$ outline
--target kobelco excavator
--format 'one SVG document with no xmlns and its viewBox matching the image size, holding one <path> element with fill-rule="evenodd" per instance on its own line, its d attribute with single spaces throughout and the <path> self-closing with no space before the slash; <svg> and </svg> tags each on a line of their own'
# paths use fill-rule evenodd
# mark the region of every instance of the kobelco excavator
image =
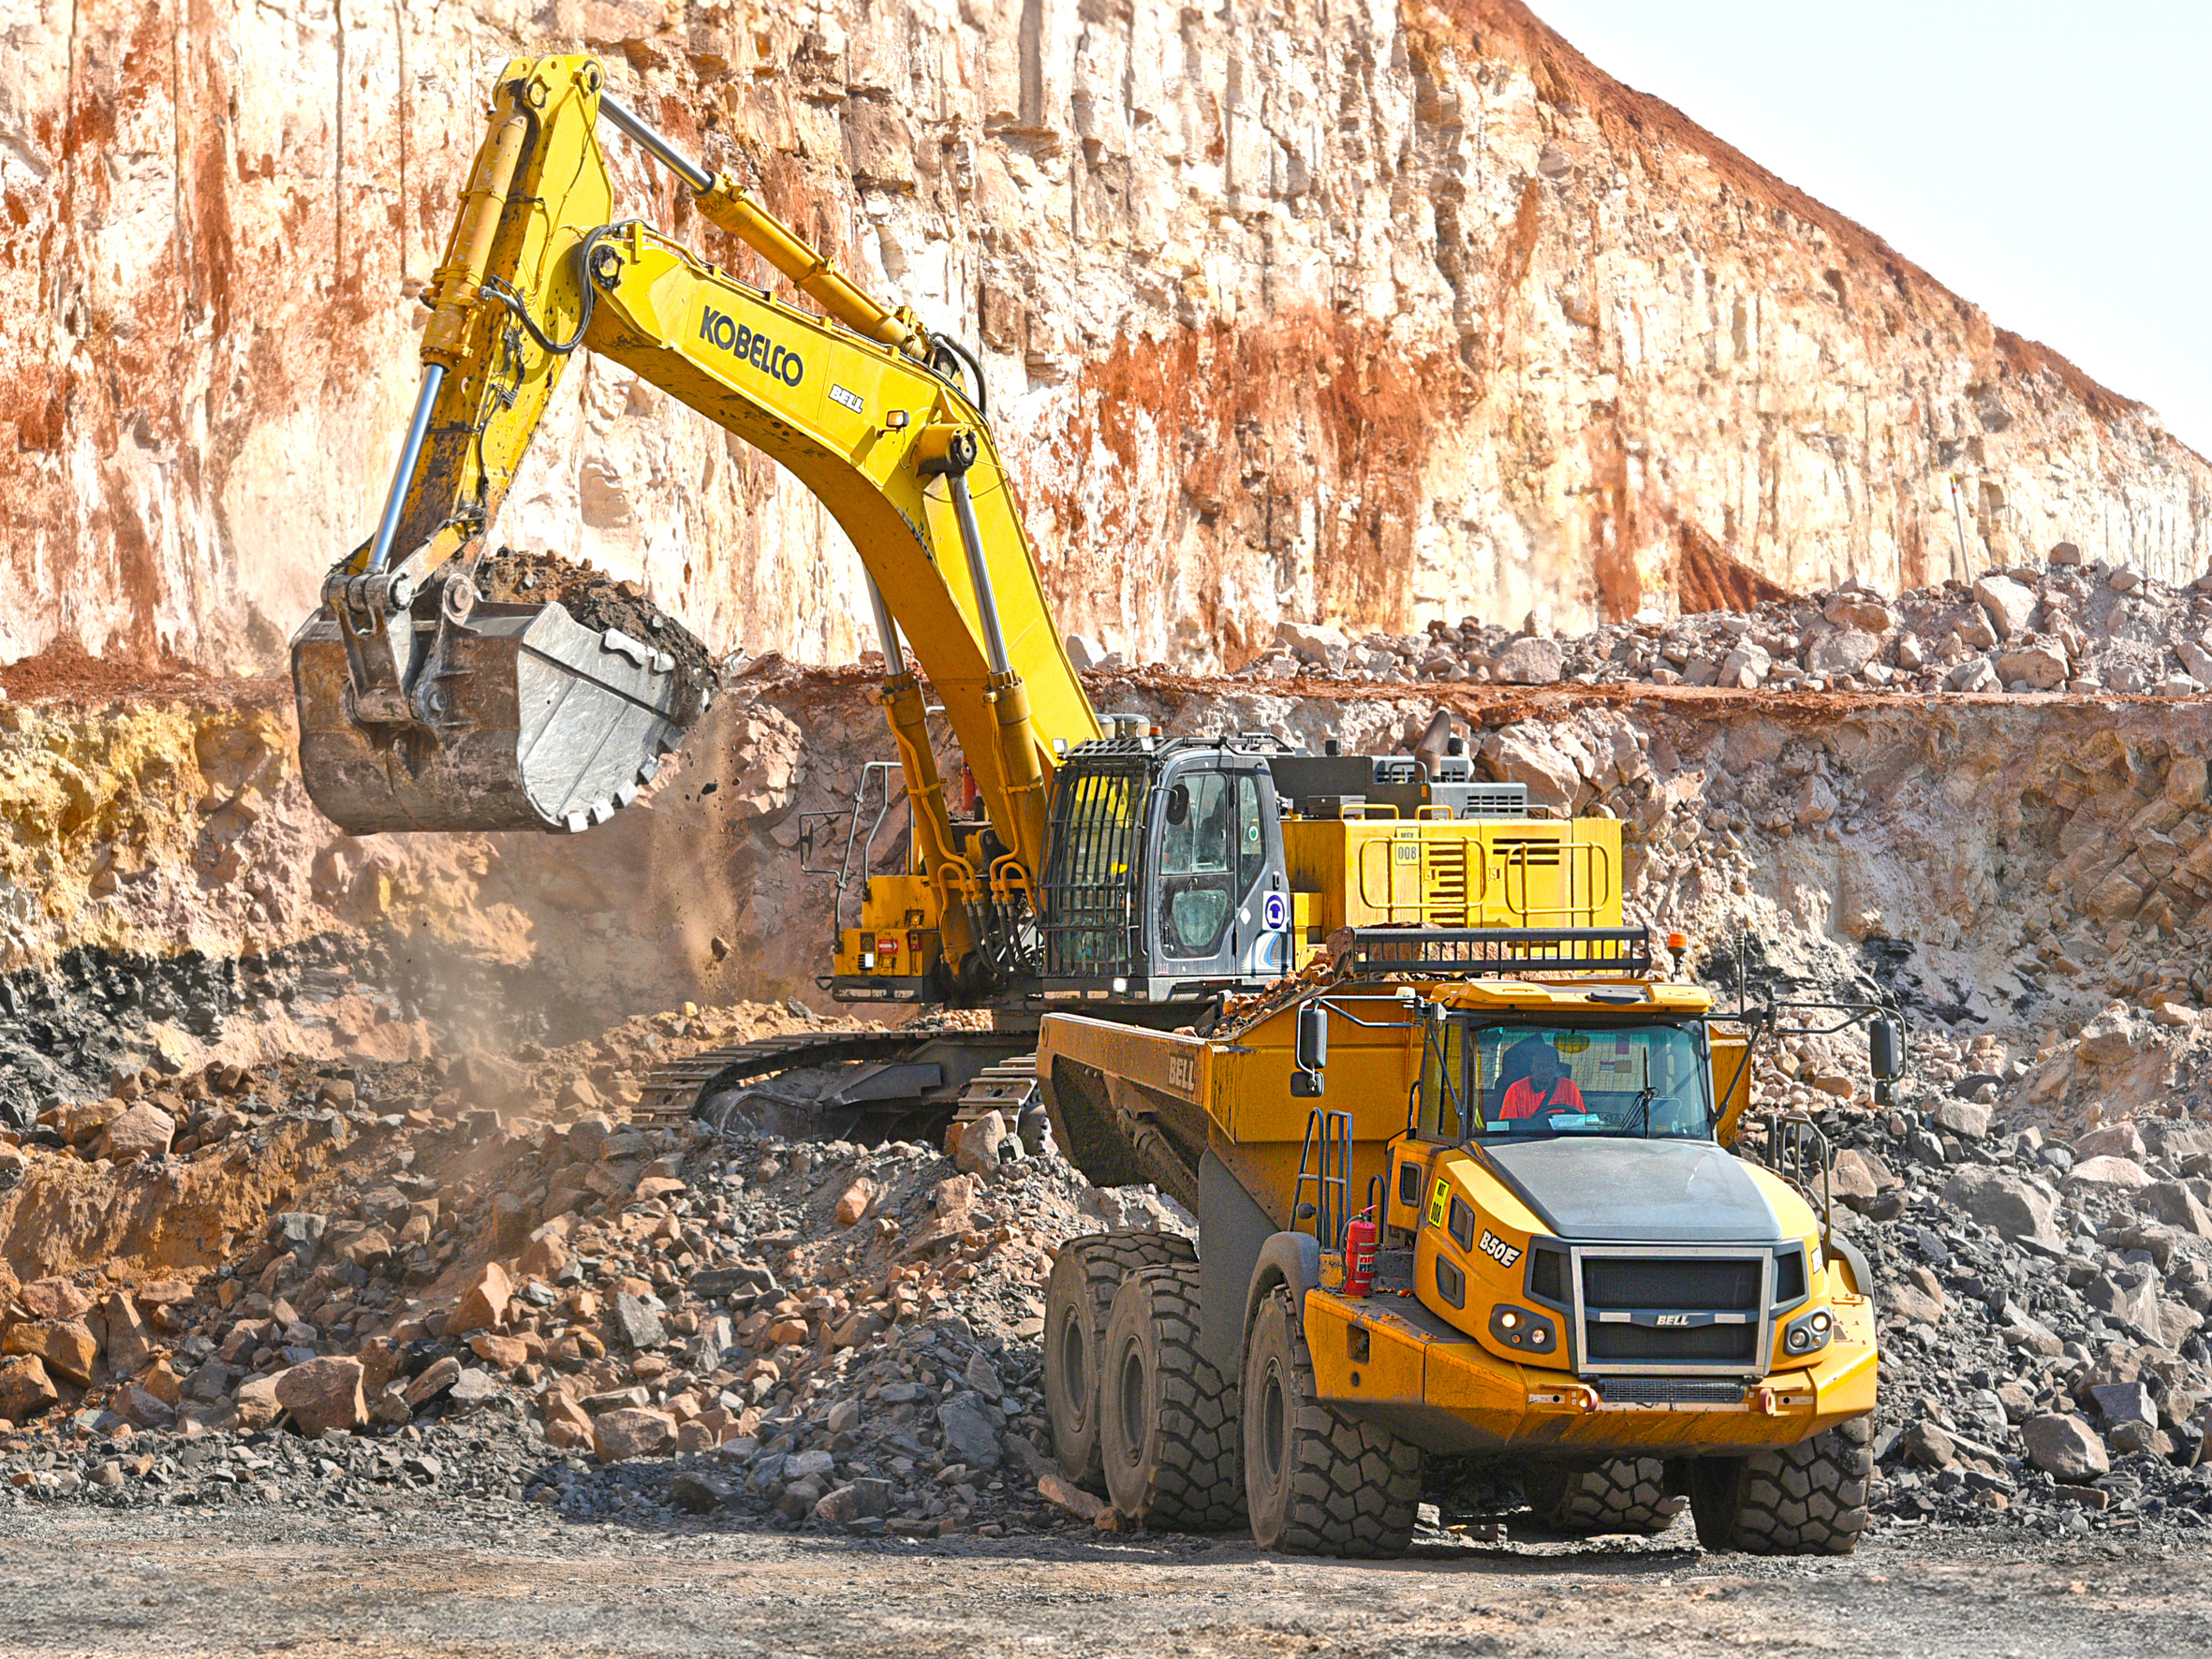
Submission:
<svg viewBox="0 0 2212 1659">
<path fill-rule="evenodd" d="M 1003 1108 L 1102 1183 L 1152 1180 L 1196 1212 L 1198 1244 L 1159 1232 L 1069 1241 L 1048 1295 L 1044 1384 L 1062 1465 L 1150 1525 L 1252 1527 L 1272 1549 L 1387 1555 L 1411 1536 L 1426 1456 L 1487 1459 L 1516 1469 L 1540 1520 L 1579 1531 L 1655 1531 L 1688 1501 L 1710 1545 L 1792 1551 L 1849 1549 L 1864 1529 L 1875 1352 L 1865 1265 L 1830 1223 L 1822 1144 L 1808 1123 L 1775 1124 L 1767 1170 L 1735 1157 L 1754 1044 L 1783 1005 L 1719 1009 L 1624 913 L 1621 823 L 1532 816 L 1521 785 L 1480 778 L 1443 715 L 1406 755 L 1307 753 L 1263 732 L 1170 738 L 1134 715 L 1099 721 L 1064 651 L 990 422 L 981 366 L 951 338 L 869 297 L 797 233 L 608 94 L 600 63 L 582 55 L 514 60 L 496 79 L 486 134 L 427 301 L 423 382 L 376 532 L 335 568 L 293 649 L 304 779 L 320 810 L 348 830 L 588 830 L 637 797 L 712 693 L 652 641 L 582 622 L 563 605 L 489 602 L 474 581 L 487 533 L 569 356 L 607 355 L 778 461 L 827 505 L 867 567 L 908 830 L 899 868 L 875 870 L 856 801 L 838 885 L 862 888 L 853 926 L 840 914 L 826 990 L 848 1002 L 989 1009 L 989 1027 L 813 1034 L 697 1056 L 658 1078 L 666 1097 L 728 1127 L 798 1071 L 827 1075 L 790 1126 L 846 1136 L 935 1135 L 954 1116 Z M 617 218 L 601 141 L 611 130 L 643 149 L 818 312 L 754 287 L 639 221 Z M 975 785 L 955 809 L 928 725 L 927 682 Z M 1877 1021 L 1873 1072 L 1895 1074 L 1897 1034 Z M 1823 1006 L 1841 1023 L 1878 1010 Z"/>
</svg>

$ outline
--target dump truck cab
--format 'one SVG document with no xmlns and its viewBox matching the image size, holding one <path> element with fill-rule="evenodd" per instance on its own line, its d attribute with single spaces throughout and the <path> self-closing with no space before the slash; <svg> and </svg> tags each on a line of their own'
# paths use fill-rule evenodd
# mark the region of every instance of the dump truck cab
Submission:
<svg viewBox="0 0 2212 1659">
<path fill-rule="evenodd" d="M 1409 1532 L 1423 1457 L 1482 1457 L 1517 1472 L 1541 1520 L 1581 1530 L 1656 1531 L 1689 1502 L 1708 1544 L 1796 1551 L 1849 1549 L 1865 1523 L 1866 1437 L 1878 1364 L 1865 1265 L 1828 1224 L 1810 1124 L 1776 1138 L 1812 1156 L 1782 1170 L 1737 1155 L 1759 1020 L 1680 979 L 1642 928 L 1353 930 L 1339 941 L 1331 973 L 1284 986 L 1208 1034 L 1140 1032 L 1075 1015 L 1046 1018 L 1039 1067 L 1060 1144 L 1096 1178 L 1152 1179 L 1178 1194 L 1201 1221 L 1195 1261 L 1147 1263 L 1152 1299 L 1177 1274 L 1188 1288 L 1194 1363 L 1236 1399 L 1246 1514 L 1262 1542 L 1288 1549 L 1373 1554 Z M 1079 1416 L 1083 1387 L 1069 1359 L 1093 1331 L 1104 1377 L 1136 1376 L 1149 1361 L 1141 1320 L 1085 1319 L 1070 1275 L 1054 1272 L 1062 1293 L 1048 1310 L 1047 1391 L 1055 1417 Z M 1141 1476 L 1173 1447 L 1144 1453 L 1128 1389 L 1096 1406 L 1099 1474 L 1124 1505 L 1152 1501 Z M 1298 1493 L 1353 1481 L 1363 1522 L 1331 1518 Z M 1080 1459 L 1087 1450 L 1078 1423 L 1061 1451 Z"/>
</svg>

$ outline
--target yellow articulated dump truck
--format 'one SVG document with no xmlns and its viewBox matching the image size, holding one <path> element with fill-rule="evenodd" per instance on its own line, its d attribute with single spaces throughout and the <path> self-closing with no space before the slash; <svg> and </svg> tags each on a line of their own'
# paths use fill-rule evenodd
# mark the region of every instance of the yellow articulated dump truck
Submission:
<svg viewBox="0 0 2212 1659">
<path fill-rule="evenodd" d="M 1778 1169 L 1732 1152 L 1749 1096 L 1750 1046 L 1777 1023 L 1776 1006 L 1719 1012 L 1706 989 L 1678 980 L 1644 930 L 1622 927 L 1615 899 L 1607 924 L 1574 928 L 1348 928 L 1334 936 L 1330 961 L 1194 1035 L 1055 1012 L 1043 1019 L 1037 1066 L 1057 1142 L 1097 1182 L 1155 1181 L 1197 1214 L 1200 1239 L 1125 1232 L 1071 1241 L 1057 1257 L 1048 1297 L 1044 1380 L 1058 1458 L 1133 1520 L 1170 1529 L 1250 1528 L 1263 1547 L 1305 1554 L 1394 1556 L 1409 1542 L 1428 1457 L 1488 1460 L 1515 1471 L 1541 1526 L 1584 1533 L 1656 1533 L 1688 1505 L 1706 1548 L 1781 1553 L 1848 1553 L 1867 1525 L 1877 1340 L 1865 1260 L 1827 1226 L 1824 1146 L 1804 1120 L 1773 1125 Z M 1877 1077 L 1896 1072 L 1897 1030 L 1877 1018 L 1870 1036 Z M 1837 1026 L 1878 1011 L 1832 1005 Z"/>
</svg>

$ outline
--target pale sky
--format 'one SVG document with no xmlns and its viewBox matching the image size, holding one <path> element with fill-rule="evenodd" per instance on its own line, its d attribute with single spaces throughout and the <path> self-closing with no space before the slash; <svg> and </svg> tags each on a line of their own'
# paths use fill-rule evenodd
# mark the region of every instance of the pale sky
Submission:
<svg viewBox="0 0 2212 1659">
<path fill-rule="evenodd" d="M 1844 6 L 1801 0 L 1528 0 L 1536 13 L 1609 75 L 1671 104 L 1791 184 L 1861 223 L 2004 327 L 2047 345 L 2112 389 L 2153 406 L 2180 439 L 2212 456 L 2212 314 L 2205 295 L 2212 255 L 2206 181 L 2212 163 L 2212 100 L 2203 86 L 2212 62 L 2212 5 L 2145 0 L 2058 5 L 2043 0 L 1858 0 Z"/>
</svg>

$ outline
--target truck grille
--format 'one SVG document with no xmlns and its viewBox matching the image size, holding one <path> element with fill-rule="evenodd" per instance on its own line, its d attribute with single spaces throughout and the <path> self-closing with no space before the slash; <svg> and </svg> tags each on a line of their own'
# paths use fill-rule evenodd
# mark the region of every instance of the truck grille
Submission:
<svg viewBox="0 0 2212 1659">
<path fill-rule="evenodd" d="M 1592 1320 L 1586 1328 L 1585 1356 L 1592 1360 L 1674 1364 L 1710 1364 L 1734 1367 L 1749 1365 L 1756 1357 L 1757 1325 L 1719 1325 L 1670 1329 L 1624 1324 L 1600 1324 Z"/>
<path fill-rule="evenodd" d="M 1574 1252 L 1574 1269 L 1581 1323 L 1579 1364 L 1583 1369 L 1657 1374 L 1686 1370 L 1759 1374 L 1763 1372 L 1770 1255 L 1764 1252 L 1731 1251 L 1676 1255 L 1652 1255 L 1591 1248 Z"/>
<path fill-rule="evenodd" d="M 1586 1255 L 1583 1258 L 1585 1305 L 1591 1308 L 1664 1312 L 1757 1312 L 1762 1278 L 1761 1261 L 1748 1258 L 1685 1258 L 1612 1257 Z"/>
</svg>

